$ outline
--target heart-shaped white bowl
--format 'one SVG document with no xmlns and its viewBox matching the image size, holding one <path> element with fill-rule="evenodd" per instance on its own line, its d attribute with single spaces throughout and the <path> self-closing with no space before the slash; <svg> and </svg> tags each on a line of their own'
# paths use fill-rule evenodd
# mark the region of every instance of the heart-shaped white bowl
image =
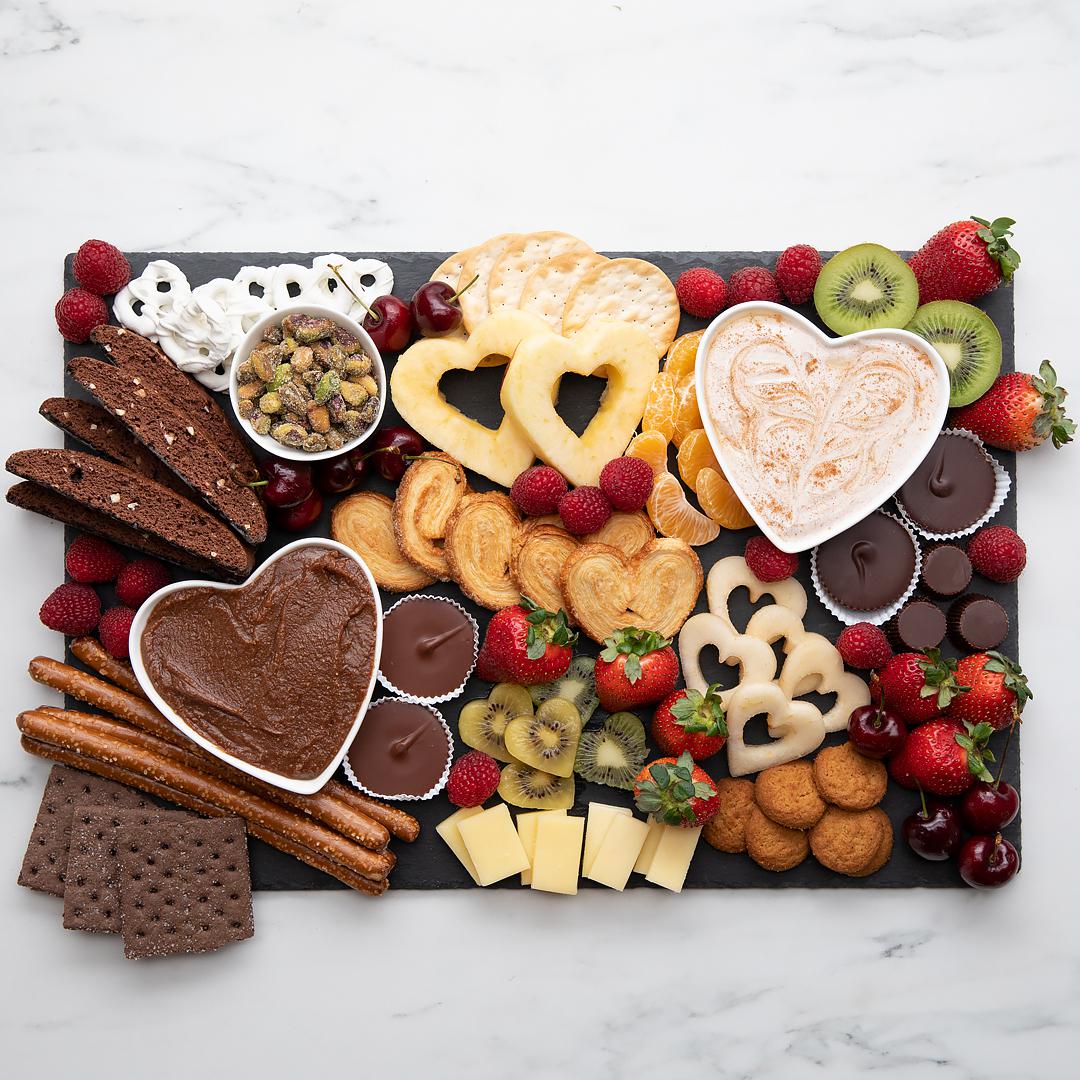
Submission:
<svg viewBox="0 0 1080 1080">
<path fill-rule="evenodd" d="M 734 491 L 765 536 L 782 551 L 794 553 L 810 549 L 851 527 L 885 502 L 902 486 L 930 451 L 946 418 L 950 389 L 948 368 L 933 346 L 917 335 L 901 329 L 879 329 L 863 331 L 840 338 L 831 338 L 806 318 L 791 309 L 775 303 L 761 301 L 739 304 L 723 312 L 708 326 L 698 346 L 695 370 L 695 385 L 703 427 L 715 455 Z M 938 398 L 923 437 L 910 448 L 910 460 L 886 478 L 886 483 L 868 492 L 865 501 L 857 500 L 849 504 L 847 510 L 825 525 L 792 539 L 780 536 L 761 515 L 739 481 L 737 471 L 730 467 L 730 457 L 725 462 L 725 442 L 716 429 L 709 411 L 706 391 L 707 359 L 712 344 L 722 329 L 732 321 L 753 313 L 779 316 L 809 333 L 824 351 L 864 339 L 897 341 L 916 348 L 930 359 L 934 367 Z"/>
<path fill-rule="evenodd" d="M 129 637 L 130 662 L 140 686 L 157 709 L 182 733 L 205 750 L 243 772 L 273 785 L 298 794 L 311 794 L 321 789 L 333 775 L 355 737 L 369 706 L 375 686 L 380 661 L 383 636 L 383 614 L 378 588 L 368 567 L 356 553 L 341 543 L 324 538 L 305 538 L 293 542 L 281 548 L 255 570 L 247 582 L 252 581 L 269 566 L 288 553 L 302 547 L 318 546 L 335 550 L 349 557 L 360 567 L 371 590 L 376 611 L 376 628 L 372 669 L 357 716 L 341 746 L 323 772 L 314 778 L 300 779 L 280 775 L 233 756 L 191 727 L 158 693 L 144 666 L 141 644 L 148 618 L 159 601 L 168 595 L 185 588 L 206 588 L 225 591 L 241 588 L 243 584 L 228 584 L 198 580 L 179 581 L 168 585 L 154 593 L 140 606 L 132 624 Z"/>
</svg>

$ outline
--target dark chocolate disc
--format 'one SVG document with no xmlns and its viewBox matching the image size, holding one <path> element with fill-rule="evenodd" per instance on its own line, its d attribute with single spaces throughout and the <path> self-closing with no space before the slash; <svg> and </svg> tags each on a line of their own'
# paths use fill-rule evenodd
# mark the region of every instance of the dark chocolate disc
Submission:
<svg viewBox="0 0 1080 1080">
<path fill-rule="evenodd" d="M 946 633 L 946 616 L 932 601 L 924 599 L 912 599 L 883 627 L 894 649 L 900 652 L 922 652 L 927 649 L 939 646 Z"/>
<path fill-rule="evenodd" d="M 972 578 L 972 567 L 966 552 L 958 546 L 951 544 L 938 544 L 926 551 L 923 556 L 921 572 L 921 584 L 930 592 L 939 597 L 950 597 L 960 595 L 969 585 Z"/>
<path fill-rule="evenodd" d="M 476 659 L 474 623 L 455 603 L 434 597 L 416 597 L 397 603 L 385 617 L 383 627 L 383 641 L 379 669 L 383 677 L 397 690 L 405 694 L 428 699 L 438 698 L 455 692 L 466 679 Z"/>
<path fill-rule="evenodd" d="M 839 606 L 859 611 L 875 611 L 894 602 L 902 596 L 911 584 L 915 572 L 916 554 L 915 546 L 907 529 L 894 518 L 878 511 L 837 536 L 821 544 L 816 550 L 817 575 L 822 588 Z"/>
<path fill-rule="evenodd" d="M 963 651 L 981 651 L 998 647 L 1004 641 L 1009 629 L 1009 618 L 1003 607 L 995 600 L 984 595 L 971 593 L 964 596 L 953 602 L 949 610 L 948 621 L 948 631 L 950 639 L 957 648 Z"/>
<path fill-rule="evenodd" d="M 994 498 L 996 483 L 995 471 L 984 450 L 976 443 L 964 436 L 942 431 L 927 456 L 897 494 L 897 499 L 913 522 L 931 534 L 949 534 L 967 529 L 981 519 L 989 509 Z"/>
</svg>

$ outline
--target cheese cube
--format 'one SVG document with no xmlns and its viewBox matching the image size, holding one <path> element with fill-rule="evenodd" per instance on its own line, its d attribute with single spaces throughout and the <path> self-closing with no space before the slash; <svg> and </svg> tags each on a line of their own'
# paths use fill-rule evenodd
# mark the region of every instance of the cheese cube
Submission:
<svg viewBox="0 0 1080 1080">
<path fill-rule="evenodd" d="M 689 828 L 662 825 L 659 841 L 645 880 L 676 892 L 681 892 L 685 879 L 701 833 L 701 828 Z"/>
<path fill-rule="evenodd" d="M 506 804 L 499 804 L 459 823 L 459 830 L 466 849 L 475 866 L 478 884 L 486 886 L 529 868 L 529 860 L 522 845 Z"/>
<path fill-rule="evenodd" d="M 538 821 L 535 852 L 533 861 L 531 887 L 536 890 L 575 895 L 578 890 L 578 880 L 585 824 L 585 819 L 580 817 L 546 815 Z"/>
<path fill-rule="evenodd" d="M 583 875 L 588 876 L 594 859 L 614 818 L 620 816 L 631 816 L 631 810 L 627 807 L 592 802 L 588 803 L 588 811 L 582 869 Z"/>
<path fill-rule="evenodd" d="M 479 884 L 474 864 L 467 851 L 463 840 L 461 836 L 459 827 L 462 822 L 479 814 L 484 810 L 481 806 L 460 809 L 436 826 L 436 831 L 463 865 L 475 883 Z"/>
<path fill-rule="evenodd" d="M 661 837 L 663 826 L 657 822 L 651 814 L 648 818 L 649 832 L 633 869 L 636 873 L 647 875 L 658 844 Z"/>
<path fill-rule="evenodd" d="M 516 824 L 521 841 L 530 862 L 530 868 L 521 872 L 521 885 L 529 885 L 532 880 L 531 864 L 534 857 L 536 841 L 536 829 L 539 817 L 547 813 L 563 816 L 567 815 L 565 809 L 559 810 L 523 812 L 517 815 Z"/>
<path fill-rule="evenodd" d="M 594 881 L 620 891 L 624 889 L 632 869 L 650 832 L 650 825 L 645 821 L 629 816 L 616 815 L 612 820 L 602 843 L 592 862 L 591 869 L 586 876 Z"/>
</svg>

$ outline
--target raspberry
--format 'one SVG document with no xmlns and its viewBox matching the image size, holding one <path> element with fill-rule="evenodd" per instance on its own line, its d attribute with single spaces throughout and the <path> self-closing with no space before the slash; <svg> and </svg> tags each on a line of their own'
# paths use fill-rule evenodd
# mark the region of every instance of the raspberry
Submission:
<svg viewBox="0 0 1080 1080">
<path fill-rule="evenodd" d="M 113 245 L 101 240 L 91 239 L 81 245 L 74 257 L 73 268 L 76 279 L 85 290 L 98 296 L 111 295 L 123 288 L 131 279 L 131 267 L 124 255 Z"/>
<path fill-rule="evenodd" d="M 749 569 L 761 582 L 776 582 L 792 576 L 799 569 L 798 555 L 782 552 L 764 536 L 753 536 L 747 541 L 744 556 Z"/>
<path fill-rule="evenodd" d="M 129 657 L 129 632 L 136 613 L 131 607 L 117 606 L 109 609 L 102 614 L 98 628 L 98 635 L 102 645 L 114 658 L 122 659 Z"/>
<path fill-rule="evenodd" d="M 644 507 L 653 486 L 654 477 L 651 466 L 642 459 L 624 456 L 614 459 L 606 464 L 600 474 L 599 483 L 601 491 L 613 508 L 620 511 L 629 512 L 639 511 Z"/>
<path fill-rule="evenodd" d="M 171 582 L 171 575 L 166 566 L 158 560 L 150 558 L 141 558 L 127 563 L 120 572 L 116 582 L 116 594 L 121 603 L 133 608 L 138 608 L 150 595 Z"/>
<path fill-rule="evenodd" d="M 447 796 L 450 802 L 459 807 L 472 807 L 480 805 L 494 794 L 500 782 L 500 766 L 494 759 L 481 751 L 474 750 L 467 753 L 453 763 L 450 770 L 447 785 Z"/>
<path fill-rule="evenodd" d="M 582 486 L 568 492 L 559 500 L 558 510 L 567 531 L 574 535 L 583 535 L 597 531 L 604 526 L 611 516 L 612 510 L 611 506 L 601 489 L 593 486 Z"/>
<path fill-rule="evenodd" d="M 980 529 L 968 543 L 967 553 L 974 570 L 990 580 L 1001 583 L 1007 583 L 1017 580 L 1026 565 L 1026 544 L 1018 534 L 1009 527 L 999 525 Z"/>
<path fill-rule="evenodd" d="M 770 270 L 760 266 L 752 266 L 737 270 L 730 276 L 728 285 L 730 305 L 751 301 L 762 301 L 781 302 L 781 297 L 776 280 Z"/>
<path fill-rule="evenodd" d="M 805 304 L 811 297 L 822 266 L 822 262 L 819 252 L 809 245 L 799 244 L 786 248 L 777 259 L 775 270 L 775 277 L 780 290 L 786 299 L 794 304 Z"/>
<path fill-rule="evenodd" d="M 92 535 L 79 535 L 67 550 L 65 557 L 65 567 L 68 574 L 74 581 L 81 583 L 107 583 L 115 580 L 125 564 L 125 557 L 115 546 L 104 540 Z"/>
<path fill-rule="evenodd" d="M 100 601 L 95 590 L 86 584 L 66 583 L 55 589 L 44 602 L 39 611 L 39 618 L 46 627 L 69 636 L 77 636 L 90 633 L 99 625 Z"/>
<path fill-rule="evenodd" d="M 878 626 L 865 621 L 844 627 L 836 641 L 836 646 L 846 664 L 851 667 L 866 670 L 883 668 L 894 655 L 883 630 Z"/>
<path fill-rule="evenodd" d="M 528 516 L 538 516 L 555 513 L 560 499 L 567 491 L 567 482 L 557 470 L 548 465 L 532 466 L 519 474 L 511 487 L 510 496 L 514 503 Z"/>
<path fill-rule="evenodd" d="M 683 272 L 676 281 L 675 287 L 678 300 L 684 312 L 693 317 L 708 319 L 715 317 L 724 307 L 727 301 L 727 287 L 722 277 L 714 271 L 704 267 L 696 267 Z"/>
<path fill-rule="evenodd" d="M 95 327 L 108 321 L 108 308 L 101 298 L 81 288 L 73 288 L 64 293 L 54 309 L 54 315 L 58 328 L 65 339 L 75 343 L 83 343 L 88 340 L 91 332 Z"/>
</svg>

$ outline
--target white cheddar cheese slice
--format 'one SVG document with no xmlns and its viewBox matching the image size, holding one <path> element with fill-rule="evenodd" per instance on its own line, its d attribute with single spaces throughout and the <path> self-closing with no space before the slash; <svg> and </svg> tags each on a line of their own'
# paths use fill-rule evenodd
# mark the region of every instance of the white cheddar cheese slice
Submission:
<svg viewBox="0 0 1080 1080">
<path fill-rule="evenodd" d="M 474 864 L 466 848 L 459 829 L 461 823 L 483 812 L 483 808 L 479 806 L 460 809 L 436 826 L 436 831 L 469 873 L 476 884 L 480 884 Z"/>
<path fill-rule="evenodd" d="M 620 891 L 624 889 L 637 859 L 651 830 L 647 822 L 630 816 L 616 815 L 611 821 L 603 841 L 586 876 L 594 881 Z"/>
<path fill-rule="evenodd" d="M 682 827 L 661 825 L 661 835 L 645 880 L 676 892 L 681 891 L 702 830 Z"/>
<path fill-rule="evenodd" d="M 521 872 L 521 885 L 531 885 L 532 877 L 531 865 L 534 859 L 536 840 L 536 830 L 539 818 L 544 814 L 566 815 L 565 809 L 546 811 L 534 811 L 519 813 L 516 818 L 516 824 L 520 840 L 530 863 L 530 868 Z"/>
<path fill-rule="evenodd" d="M 580 817 L 546 815 L 538 821 L 531 887 L 536 890 L 572 895 L 577 893 L 585 823 L 585 819 Z"/>
<path fill-rule="evenodd" d="M 522 845 L 506 804 L 499 804 L 459 823 L 459 831 L 468 854 L 474 863 L 478 884 L 486 886 L 527 869 L 529 865 L 529 860 Z"/>
<path fill-rule="evenodd" d="M 649 831 L 633 869 L 635 873 L 647 875 L 661 837 L 663 826 L 655 821 L 654 817 L 650 815 L 647 820 Z"/>
<path fill-rule="evenodd" d="M 588 877 L 594 860 L 615 817 L 632 815 L 629 808 L 614 805 L 590 802 L 588 808 L 582 869 L 583 874 Z"/>
</svg>

